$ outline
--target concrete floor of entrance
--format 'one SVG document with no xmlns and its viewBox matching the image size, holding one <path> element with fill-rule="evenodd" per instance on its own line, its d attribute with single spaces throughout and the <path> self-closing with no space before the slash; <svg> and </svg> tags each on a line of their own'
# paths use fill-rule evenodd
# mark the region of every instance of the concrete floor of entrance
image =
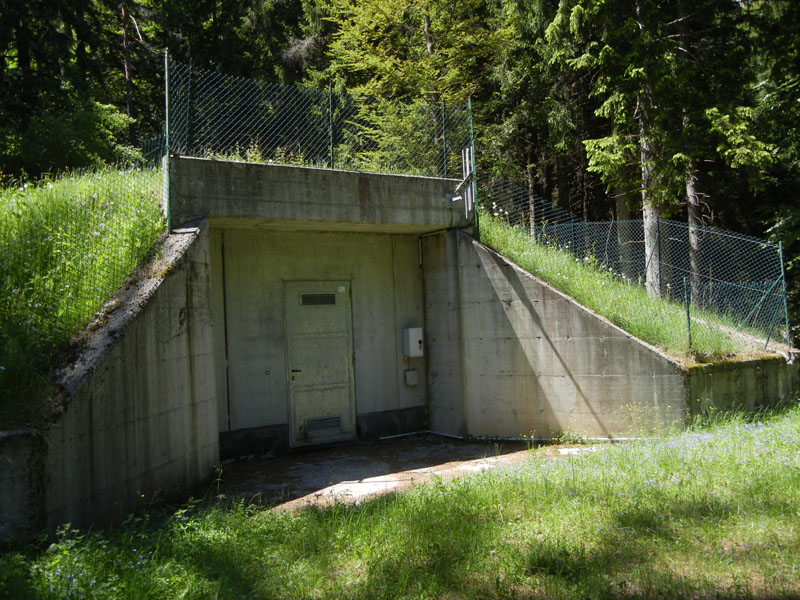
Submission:
<svg viewBox="0 0 800 600">
<path fill-rule="evenodd" d="M 414 484 L 423 484 L 437 478 L 447 481 L 481 471 L 522 462 L 531 456 L 525 443 L 485 443 L 467 442 L 426 434 L 347 446 L 309 449 L 288 456 L 276 457 L 253 457 L 223 464 L 221 478 L 214 485 L 212 493 L 233 500 L 259 501 L 282 510 L 299 510 L 310 505 L 325 506 L 338 502 L 353 503 L 373 495 L 406 489 Z"/>
</svg>

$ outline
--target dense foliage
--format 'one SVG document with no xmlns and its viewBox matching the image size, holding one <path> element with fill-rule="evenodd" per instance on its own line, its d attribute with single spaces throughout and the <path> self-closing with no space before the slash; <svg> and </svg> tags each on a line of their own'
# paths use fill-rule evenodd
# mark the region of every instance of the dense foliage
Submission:
<svg viewBox="0 0 800 600">
<path fill-rule="evenodd" d="M 207 0 L 199 3 L 182 0 L 82 0 L 76 3 L 7 2 L 0 27 L 0 182 L 133 156 L 143 140 L 161 131 L 163 116 L 163 51 L 195 66 L 287 84 L 300 82 L 319 87 L 349 88 L 362 97 L 389 100 L 427 99 L 440 104 L 474 99 L 480 176 L 503 177 L 588 220 L 662 215 L 688 219 L 690 224 L 713 224 L 753 235 L 771 235 L 785 243 L 790 276 L 800 244 L 800 210 L 795 199 L 800 186 L 800 4 L 792 0 L 491 0 Z M 794 278 L 792 293 L 796 303 L 800 278 Z"/>
</svg>

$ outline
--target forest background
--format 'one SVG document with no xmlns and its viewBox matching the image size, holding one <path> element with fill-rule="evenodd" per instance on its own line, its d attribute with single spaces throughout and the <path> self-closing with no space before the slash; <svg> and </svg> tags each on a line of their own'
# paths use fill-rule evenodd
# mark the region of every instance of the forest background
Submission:
<svg viewBox="0 0 800 600">
<path fill-rule="evenodd" d="M 0 26 L 0 186 L 17 185 L 49 174 L 137 157 L 143 142 L 162 132 L 164 120 L 163 52 L 195 67 L 289 85 L 348 91 L 357 98 L 454 104 L 471 98 L 475 122 L 478 177 L 506 179 L 586 220 L 673 218 L 784 242 L 792 320 L 796 332 L 800 317 L 800 4 L 794 0 L 130 0 L 3 0 Z"/>
</svg>

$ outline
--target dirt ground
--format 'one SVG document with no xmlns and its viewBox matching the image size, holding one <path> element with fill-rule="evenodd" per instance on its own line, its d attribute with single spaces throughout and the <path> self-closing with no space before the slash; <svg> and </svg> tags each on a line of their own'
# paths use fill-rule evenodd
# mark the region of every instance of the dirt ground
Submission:
<svg viewBox="0 0 800 600">
<path fill-rule="evenodd" d="M 526 460 L 529 456 L 528 446 L 523 443 L 482 443 L 468 442 L 432 435 L 416 435 L 374 442 L 329 448 L 309 449 L 279 458 L 253 457 L 223 464 L 220 479 L 214 485 L 214 495 L 224 494 L 227 499 L 259 500 L 285 510 L 298 510 L 310 505 L 324 506 L 337 502 L 354 502 L 371 495 L 406 489 L 412 485 L 428 482 L 435 477 L 447 481 L 457 477 Z"/>
</svg>

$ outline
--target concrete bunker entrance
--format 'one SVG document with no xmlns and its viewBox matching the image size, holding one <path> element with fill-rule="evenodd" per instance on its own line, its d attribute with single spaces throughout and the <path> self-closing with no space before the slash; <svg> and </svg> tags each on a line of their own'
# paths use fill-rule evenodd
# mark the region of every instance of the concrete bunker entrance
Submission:
<svg viewBox="0 0 800 600">
<path fill-rule="evenodd" d="M 218 417 L 222 458 L 252 454 L 282 454 L 291 448 L 361 438 L 366 439 L 424 429 L 426 422 L 426 359 L 404 357 L 402 333 L 405 329 L 423 326 L 424 306 L 418 235 L 343 231 L 302 231 L 266 228 L 211 227 L 210 234 L 211 272 L 216 340 Z M 415 380 L 405 377 L 408 370 L 416 371 Z"/>
<path fill-rule="evenodd" d="M 208 224 L 208 263 L 214 351 L 214 381 L 221 457 L 280 454 L 294 447 L 358 438 L 367 439 L 422 430 L 427 427 L 428 379 L 427 357 L 404 355 L 403 331 L 423 329 L 425 317 L 421 260 L 421 236 L 428 233 L 472 225 L 472 209 L 450 199 L 457 180 L 399 175 L 385 175 L 171 156 L 169 166 L 170 213 L 174 224 L 204 217 Z"/>
</svg>

